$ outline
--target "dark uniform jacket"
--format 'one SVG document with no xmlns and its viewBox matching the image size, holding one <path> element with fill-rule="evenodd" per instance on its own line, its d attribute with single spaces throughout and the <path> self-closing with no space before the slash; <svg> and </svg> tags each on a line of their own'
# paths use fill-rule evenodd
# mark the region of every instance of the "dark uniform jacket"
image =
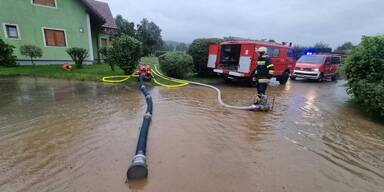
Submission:
<svg viewBox="0 0 384 192">
<path fill-rule="evenodd" d="M 274 64 L 273 66 L 272 61 L 270 58 L 266 53 L 258 58 L 256 71 L 255 74 L 256 78 L 257 78 L 259 83 L 268 83 L 269 81 L 269 79 L 271 79 L 274 72 Z"/>
</svg>

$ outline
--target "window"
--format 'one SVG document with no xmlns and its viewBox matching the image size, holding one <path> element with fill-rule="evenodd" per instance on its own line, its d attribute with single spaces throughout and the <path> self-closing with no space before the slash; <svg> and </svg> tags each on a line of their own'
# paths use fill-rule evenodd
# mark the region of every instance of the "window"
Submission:
<svg viewBox="0 0 384 192">
<path fill-rule="evenodd" d="M 268 48 L 268 55 L 271 57 L 279 57 L 280 53 L 280 49 L 278 48 Z"/>
<path fill-rule="evenodd" d="M 101 48 L 107 47 L 108 45 L 108 39 L 104 38 L 101 38 L 100 43 L 101 41 L 100 45 L 101 43 Z"/>
<path fill-rule="evenodd" d="M 290 49 L 288 49 L 287 53 L 288 51 L 288 57 L 291 58 L 296 58 L 296 56 L 294 50 Z"/>
<path fill-rule="evenodd" d="M 50 7 L 57 7 L 57 5 L 56 0 L 32 0 L 32 3 L 36 5 L 40 5 Z"/>
<path fill-rule="evenodd" d="M 52 29 L 43 29 L 44 37 L 45 41 L 45 45 L 48 46 L 62 47 L 66 47 L 67 46 L 66 39 L 65 31 L 64 30 Z"/>
<path fill-rule="evenodd" d="M 298 63 L 314 64 L 323 64 L 324 62 L 324 57 L 312 55 L 305 55 L 301 57 L 300 58 L 297 62 Z"/>
<path fill-rule="evenodd" d="M 332 60 L 331 57 L 327 57 L 325 63 L 326 64 L 332 64 Z"/>
<path fill-rule="evenodd" d="M 12 24 L 4 24 L 4 29 L 5 35 L 7 38 L 14 39 L 20 39 L 19 31 L 18 29 L 18 25 Z"/>
<path fill-rule="evenodd" d="M 332 57 L 332 64 L 340 64 L 341 62 L 341 61 L 340 57 Z"/>
</svg>

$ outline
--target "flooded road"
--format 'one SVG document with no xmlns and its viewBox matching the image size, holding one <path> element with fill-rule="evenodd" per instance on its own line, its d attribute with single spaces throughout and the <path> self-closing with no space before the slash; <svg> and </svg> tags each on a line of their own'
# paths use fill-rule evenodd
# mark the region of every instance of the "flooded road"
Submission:
<svg viewBox="0 0 384 192">
<path fill-rule="evenodd" d="M 154 115 L 149 136 L 148 151 L 150 175 L 146 181 L 125 183 L 125 175 L 135 150 L 139 128 L 145 108 L 145 101 L 139 89 L 122 85 L 103 85 L 98 83 L 38 78 L 0 78 L 0 192 L 43 192 L 47 191 L 82 192 L 107 192 L 137 191 L 160 192 L 216 192 L 248 191 L 277 192 L 281 191 L 304 192 L 355 192 L 365 191 L 380 192 L 384 191 L 384 125 L 371 120 L 346 103 L 349 98 L 345 92 L 344 82 L 332 83 L 318 83 L 299 81 L 291 81 L 285 86 L 273 86 L 268 91 L 269 95 L 276 96 L 275 111 L 268 113 L 232 110 L 221 107 L 216 101 L 216 92 L 205 88 L 193 86 L 177 89 L 152 88 L 151 93 L 154 100 Z M 255 89 L 233 85 L 221 85 L 225 102 L 232 104 L 250 104 Z"/>
</svg>

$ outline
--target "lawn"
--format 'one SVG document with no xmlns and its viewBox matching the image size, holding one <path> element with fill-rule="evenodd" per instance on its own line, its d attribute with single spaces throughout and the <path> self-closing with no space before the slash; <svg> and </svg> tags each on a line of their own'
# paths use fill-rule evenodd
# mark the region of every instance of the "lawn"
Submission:
<svg viewBox="0 0 384 192">
<path fill-rule="evenodd" d="M 113 72 L 107 64 L 96 64 L 92 65 L 84 65 L 82 69 L 76 69 L 73 65 L 73 69 L 70 71 L 64 71 L 61 65 L 47 65 L 29 66 L 7 67 L 0 67 L 0 76 L 23 76 L 44 77 L 48 78 L 69 79 L 83 80 L 96 81 L 101 81 L 102 77 L 109 76 L 124 75 L 123 71 L 119 67 L 115 66 L 115 72 Z M 191 81 L 195 81 L 203 83 L 216 84 L 222 82 L 222 78 L 214 77 L 201 78 L 191 74 L 186 79 Z M 154 65 L 159 63 L 157 57 L 143 57 L 140 62 L 140 64 L 147 64 Z M 133 77 L 129 82 L 134 81 Z M 171 84 L 173 83 L 167 82 Z"/>
<path fill-rule="evenodd" d="M 123 71 L 118 68 L 117 67 L 115 72 L 111 71 L 110 67 L 105 64 L 97 64 L 93 65 L 84 65 L 82 69 L 76 69 L 75 67 L 70 71 L 64 71 L 61 65 L 50 65 L 30 66 L 8 67 L 0 67 L 0 76 L 29 76 L 40 77 L 53 78 L 68 79 L 85 80 L 96 81 L 100 81 L 102 77 L 106 76 L 119 75 L 124 75 Z"/>
</svg>

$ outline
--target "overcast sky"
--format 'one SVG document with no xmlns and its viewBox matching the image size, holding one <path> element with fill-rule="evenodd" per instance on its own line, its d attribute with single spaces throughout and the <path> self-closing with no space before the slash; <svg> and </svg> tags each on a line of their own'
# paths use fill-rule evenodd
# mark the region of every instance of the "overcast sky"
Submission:
<svg viewBox="0 0 384 192">
<path fill-rule="evenodd" d="M 359 43 L 362 35 L 375 35 L 384 33 L 384 0 L 265 0 L 161 0 L 100 0 L 109 3 L 114 15 L 121 14 L 125 18 L 136 23 L 145 17 L 159 25 L 163 31 L 163 39 L 187 42 L 199 37 L 214 37 L 235 36 L 256 39 L 265 38 L 291 42 L 302 45 L 312 45 L 317 42 L 325 42 L 335 47 L 347 41 Z"/>
</svg>

